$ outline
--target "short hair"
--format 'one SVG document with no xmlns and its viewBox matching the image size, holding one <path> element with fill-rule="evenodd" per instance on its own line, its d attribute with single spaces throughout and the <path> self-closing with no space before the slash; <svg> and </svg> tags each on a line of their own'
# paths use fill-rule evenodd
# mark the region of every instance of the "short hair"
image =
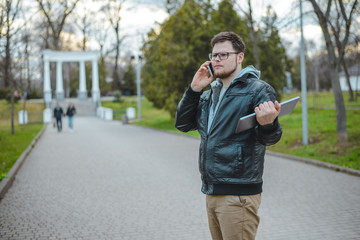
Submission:
<svg viewBox="0 0 360 240">
<path fill-rule="evenodd" d="M 217 34 L 212 38 L 211 42 L 212 48 L 217 43 L 228 41 L 230 41 L 235 51 L 245 53 L 246 48 L 245 44 L 243 40 L 240 36 L 233 32 L 221 32 Z"/>
</svg>

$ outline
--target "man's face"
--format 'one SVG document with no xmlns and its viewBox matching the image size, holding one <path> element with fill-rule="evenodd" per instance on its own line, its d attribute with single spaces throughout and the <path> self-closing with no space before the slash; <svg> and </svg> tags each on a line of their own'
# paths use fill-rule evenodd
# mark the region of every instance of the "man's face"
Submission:
<svg viewBox="0 0 360 240">
<path fill-rule="evenodd" d="M 232 53 L 236 52 L 233 48 L 232 44 L 229 40 L 224 42 L 216 43 L 213 48 L 212 53 L 212 54 L 221 53 L 225 53 L 230 52 L 230 53 L 227 59 L 220 60 L 219 56 L 212 60 L 212 64 L 214 71 L 214 75 L 218 78 L 225 79 L 231 76 L 240 66 L 241 69 L 241 64 L 243 57 L 243 53 L 235 54 Z"/>
</svg>

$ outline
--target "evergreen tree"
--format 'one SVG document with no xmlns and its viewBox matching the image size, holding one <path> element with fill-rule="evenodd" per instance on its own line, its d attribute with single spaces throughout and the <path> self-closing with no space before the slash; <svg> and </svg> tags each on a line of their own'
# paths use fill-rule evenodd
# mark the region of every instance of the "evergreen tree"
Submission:
<svg viewBox="0 0 360 240">
<path fill-rule="evenodd" d="M 243 40 L 245 44 L 247 50 L 245 51 L 247 52 L 252 49 L 251 42 L 249 36 L 249 30 L 246 23 L 246 19 L 240 17 L 233 7 L 233 4 L 231 0 L 224 0 L 219 3 L 218 10 L 212 12 L 211 19 L 209 25 L 211 28 L 212 35 L 209 40 L 210 42 L 211 37 L 216 34 L 220 32 L 234 32 L 238 34 Z M 250 54 L 245 56 L 243 67 L 250 64 L 254 64 L 254 57 Z"/>
<path fill-rule="evenodd" d="M 168 111 L 173 118 L 175 115 L 176 107 L 181 98 L 183 93 L 191 82 L 194 74 L 202 63 L 207 60 L 208 53 L 210 48 L 209 43 L 209 36 L 206 17 L 204 13 L 205 9 L 196 0 L 186 0 L 180 9 L 166 21 L 161 25 L 161 31 L 158 35 L 154 30 L 149 33 L 148 37 L 149 41 L 145 44 L 143 49 L 146 62 L 143 68 L 143 85 L 146 97 L 158 108 L 162 108 Z"/>
<path fill-rule="evenodd" d="M 232 1 L 228 0 L 221 1 L 216 11 L 212 8 L 209 0 L 185 0 L 183 5 L 166 21 L 160 27 L 160 33 L 153 30 L 148 34 L 148 40 L 143 47 L 144 55 L 146 62 L 142 70 L 143 84 L 143 89 L 145 89 L 145 96 L 158 108 L 162 108 L 168 111 L 173 118 L 175 115 L 176 107 L 182 96 L 200 65 L 207 60 L 208 53 L 211 52 L 210 40 L 215 34 L 225 31 L 231 31 L 240 35 L 243 39 L 246 45 L 247 51 L 251 51 L 252 45 L 249 35 L 249 28 L 246 23 L 246 19 L 239 16 L 233 7 Z M 283 88 L 285 81 L 285 75 L 286 59 L 285 50 L 281 43 L 278 31 L 275 26 L 276 15 L 272 13 L 269 8 L 266 18 L 264 19 L 265 27 L 263 31 L 259 30 L 260 41 L 259 46 L 261 62 L 262 79 L 270 83 L 275 89 L 279 97 L 279 91 Z M 252 65 L 255 63 L 253 54 L 246 54 L 243 66 Z"/>
<path fill-rule="evenodd" d="M 262 32 L 262 39 L 259 44 L 260 52 L 261 78 L 265 81 L 269 83 L 275 90 L 279 100 L 281 99 L 280 92 L 283 88 L 285 83 L 285 69 L 287 65 L 286 60 L 287 62 L 286 52 L 281 42 L 278 30 L 275 26 L 275 22 L 277 18 L 276 13 L 272 12 L 271 7 L 268 7 L 267 15 L 263 18 L 263 22 L 265 26 Z"/>
<path fill-rule="evenodd" d="M 136 91 L 136 74 L 134 70 L 134 67 L 131 63 L 128 67 L 127 71 L 124 74 L 123 80 L 124 84 L 122 86 L 122 92 L 123 92 L 125 96 L 134 95 Z"/>
</svg>

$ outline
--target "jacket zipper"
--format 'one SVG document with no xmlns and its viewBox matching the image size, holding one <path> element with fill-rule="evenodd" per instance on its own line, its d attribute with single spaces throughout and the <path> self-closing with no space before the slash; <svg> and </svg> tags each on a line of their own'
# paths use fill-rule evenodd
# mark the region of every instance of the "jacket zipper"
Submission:
<svg viewBox="0 0 360 240">
<path fill-rule="evenodd" d="M 205 124 L 206 125 L 204 131 L 206 135 L 205 142 L 203 146 L 203 159 L 201 159 L 201 162 L 203 174 L 203 180 L 207 185 L 207 180 L 205 168 L 206 168 L 206 161 L 207 145 L 208 137 L 209 135 L 207 131 L 208 127 L 208 119 L 206 119 Z M 207 113 L 204 115 L 208 116 L 209 114 L 209 102 L 208 102 L 205 110 L 206 110 Z"/>
</svg>

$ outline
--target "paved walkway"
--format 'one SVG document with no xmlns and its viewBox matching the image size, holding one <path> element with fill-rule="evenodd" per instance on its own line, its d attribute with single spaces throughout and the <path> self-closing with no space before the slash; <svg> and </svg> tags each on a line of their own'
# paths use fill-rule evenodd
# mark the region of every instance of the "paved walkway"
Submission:
<svg viewBox="0 0 360 240">
<path fill-rule="evenodd" d="M 64 133 L 58 133 L 49 125 L 41 138 L 21 168 L 14 183 L 0 203 L 0 239 L 103 239 L 206 240 L 210 239 L 205 208 L 205 197 L 200 191 L 201 184 L 197 164 L 199 140 L 184 136 L 166 133 L 131 125 L 123 125 L 118 121 L 108 122 L 95 118 L 76 117 L 75 122 L 75 132 L 71 134 L 65 125 Z M 316 240 L 360 239 L 360 178 L 295 161 L 267 156 L 266 160 L 262 204 L 260 208 L 261 221 L 258 232 L 257 240 L 289 240 L 293 239 Z"/>
</svg>

